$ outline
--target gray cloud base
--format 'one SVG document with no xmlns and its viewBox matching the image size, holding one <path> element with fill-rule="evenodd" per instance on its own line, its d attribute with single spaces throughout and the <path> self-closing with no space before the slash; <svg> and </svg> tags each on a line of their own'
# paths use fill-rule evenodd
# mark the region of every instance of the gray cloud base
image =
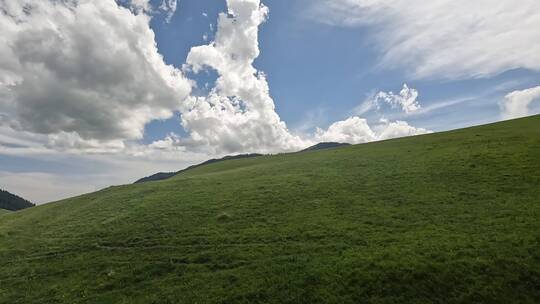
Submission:
<svg viewBox="0 0 540 304">
<path fill-rule="evenodd" d="M 154 119 L 170 118 L 174 110 L 181 108 L 181 103 L 190 93 L 191 83 L 183 77 L 181 72 L 173 67 L 165 64 L 156 47 L 153 31 L 149 28 L 149 17 L 144 14 L 136 14 L 112 1 L 55 2 L 26 0 L 22 1 L 5 0 L 0 17 L 0 24 L 3 30 L 0 51 L 0 72 L 0 94 L 4 97 L 0 103 L 0 111 L 10 118 L 9 124 L 17 129 L 43 134 L 56 134 L 69 133 L 83 140 L 111 141 L 142 138 L 145 124 Z"/>
</svg>

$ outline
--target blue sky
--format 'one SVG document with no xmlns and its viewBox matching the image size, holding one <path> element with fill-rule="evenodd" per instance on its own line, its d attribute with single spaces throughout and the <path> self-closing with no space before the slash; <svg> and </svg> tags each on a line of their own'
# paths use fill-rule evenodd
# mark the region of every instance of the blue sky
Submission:
<svg viewBox="0 0 540 304">
<path fill-rule="evenodd" d="M 327 126 L 334 121 L 348 117 L 352 109 L 377 91 L 398 91 L 405 82 L 420 92 L 419 99 L 424 107 L 446 101 L 465 98 L 469 100 L 414 119 L 416 125 L 438 131 L 451 129 L 500 120 L 501 116 L 499 103 L 509 91 L 526 89 L 540 83 L 540 73 L 518 68 L 506 71 L 492 77 L 465 79 L 417 79 L 408 75 L 404 67 L 378 68 L 380 54 L 370 38 L 372 28 L 366 27 L 335 26 L 320 22 L 306 10 L 311 1 L 290 1 L 268 0 L 263 3 L 270 8 L 270 16 L 260 29 L 260 42 L 261 54 L 255 63 L 256 68 L 267 74 L 271 92 L 279 115 L 292 129 L 301 128 L 308 121 L 314 119 L 317 126 Z M 194 1 L 186 0 L 180 2 L 177 12 L 169 24 L 161 17 L 154 18 L 152 24 L 160 50 L 167 62 L 180 67 L 184 63 L 191 46 L 205 44 L 203 36 L 214 37 L 217 15 L 226 10 L 226 1 Z M 149 125 L 146 137 L 154 140 L 172 130 L 183 132 L 176 116 L 168 122 L 155 122 Z M 210 24 L 214 25 L 214 31 L 210 30 Z"/>
<path fill-rule="evenodd" d="M 356 143 L 441 131 L 540 113 L 540 16 L 530 13 L 540 8 L 538 1 L 527 0 L 519 7 L 509 0 L 493 5 L 488 1 L 475 2 L 442 0 L 431 4 L 416 0 L 405 3 L 393 0 L 294 0 L 222 0 L 132 0 L 82 1 L 78 4 L 54 4 L 50 1 L 25 0 L 21 2 L 10 0 L 1 4 L 10 14 L 1 15 L 0 21 L 7 30 L 0 37 L 6 46 L 0 50 L 0 93 L 0 186 L 40 203 L 91 191 L 113 184 L 123 184 L 158 171 L 173 171 L 211 157 L 250 152 L 273 153 L 294 151 L 320 141 L 340 141 Z M 24 13 L 25 4 L 33 9 Z"/>
</svg>

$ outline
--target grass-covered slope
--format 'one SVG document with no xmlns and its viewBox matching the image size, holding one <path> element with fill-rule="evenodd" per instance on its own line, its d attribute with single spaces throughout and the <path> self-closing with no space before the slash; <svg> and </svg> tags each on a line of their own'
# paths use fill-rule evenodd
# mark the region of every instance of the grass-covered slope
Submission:
<svg viewBox="0 0 540 304">
<path fill-rule="evenodd" d="M 528 303 L 540 303 L 540 116 L 450 132 L 321 151 L 228 161 L 192 169 L 169 180 L 110 188 L 102 191 L 0 217 L 0 303 Z"/>
<path fill-rule="evenodd" d="M 173 172 L 160 172 L 140 179 L 134 182 L 135 184 L 140 183 L 158 181 L 165 180 L 173 177 L 179 174 L 181 174 L 187 171 L 192 170 L 201 166 L 204 166 L 219 162 L 238 159 L 250 158 L 262 156 L 263 155 L 253 153 L 251 154 L 244 154 L 228 156 L 218 159 L 211 159 L 206 161 L 199 164 L 193 165 L 179 171 Z"/>
</svg>

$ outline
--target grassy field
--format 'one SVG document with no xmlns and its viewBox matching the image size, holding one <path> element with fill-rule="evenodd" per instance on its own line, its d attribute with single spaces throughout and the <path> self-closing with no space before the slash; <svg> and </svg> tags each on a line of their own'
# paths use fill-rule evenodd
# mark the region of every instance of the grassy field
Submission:
<svg viewBox="0 0 540 304">
<path fill-rule="evenodd" d="M 0 209 L 0 215 L 7 214 L 11 212 L 9 211 L 4 209 Z"/>
<path fill-rule="evenodd" d="M 113 187 L 95 193 L 25 210 L 0 217 L 0 303 L 540 303 L 540 115 L 529 118 L 449 132 L 327 150 L 229 161 L 197 168 L 165 181 Z"/>
</svg>

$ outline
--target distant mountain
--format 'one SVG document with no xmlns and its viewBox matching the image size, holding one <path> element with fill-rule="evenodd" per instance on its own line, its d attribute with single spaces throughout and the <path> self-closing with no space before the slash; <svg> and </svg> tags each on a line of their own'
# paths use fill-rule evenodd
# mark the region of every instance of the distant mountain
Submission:
<svg viewBox="0 0 540 304">
<path fill-rule="evenodd" d="M 262 154 L 253 153 L 249 154 L 243 154 L 231 156 L 226 156 L 222 158 L 218 159 L 211 159 L 199 164 L 190 166 L 182 170 L 174 172 L 160 172 L 150 176 L 139 179 L 134 184 L 147 182 L 154 181 L 158 181 L 168 179 L 176 175 L 184 172 L 201 166 L 210 164 L 223 161 L 230 160 L 248 158 L 262 156 Z"/>
<path fill-rule="evenodd" d="M 349 146 L 351 145 L 347 143 L 327 142 L 322 142 L 307 148 L 301 151 L 301 152 L 312 151 L 321 150 L 325 149 L 341 147 L 345 146 Z"/>
<path fill-rule="evenodd" d="M 11 211 L 15 211 L 31 207 L 35 205 L 30 202 L 16 195 L 10 193 L 4 190 L 0 190 L 0 209 L 10 210 Z"/>
</svg>

